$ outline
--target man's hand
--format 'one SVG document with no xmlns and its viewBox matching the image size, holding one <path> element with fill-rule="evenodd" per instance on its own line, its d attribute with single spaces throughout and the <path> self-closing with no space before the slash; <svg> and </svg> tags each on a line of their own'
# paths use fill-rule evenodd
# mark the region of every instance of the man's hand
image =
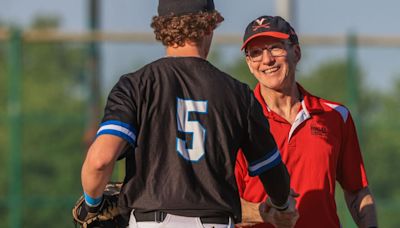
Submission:
<svg viewBox="0 0 400 228">
<path fill-rule="evenodd" d="M 264 203 L 255 203 L 247 201 L 241 198 L 240 197 L 241 202 L 242 212 L 242 223 L 238 224 L 235 224 L 236 227 L 245 227 L 252 226 L 258 223 L 262 223 L 263 219 L 260 212 L 261 210 L 261 205 Z"/>
<path fill-rule="evenodd" d="M 295 198 L 299 196 L 299 194 L 295 192 L 292 188 L 291 190 L 288 201 L 288 207 L 284 210 L 279 210 L 272 205 L 272 203 L 268 200 L 260 206 L 260 212 L 264 211 L 264 213 L 261 213 L 261 217 L 262 215 L 264 221 L 270 223 L 276 227 L 281 228 L 289 228 L 294 227 L 299 217 L 298 211 L 296 208 L 296 202 Z"/>
</svg>

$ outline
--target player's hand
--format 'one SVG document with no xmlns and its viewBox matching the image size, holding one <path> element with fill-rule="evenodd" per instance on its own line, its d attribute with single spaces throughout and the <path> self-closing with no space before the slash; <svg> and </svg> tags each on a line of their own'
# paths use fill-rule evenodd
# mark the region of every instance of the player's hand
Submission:
<svg viewBox="0 0 400 228">
<path fill-rule="evenodd" d="M 289 228 L 294 227 L 299 217 L 298 211 L 296 208 L 296 199 L 294 199 L 300 195 L 292 189 L 291 190 L 288 203 L 289 203 L 287 210 L 281 211 L 273 207 L 269 201 L 268 201 L 263 204 L 265 213 L 261 214 L 265 222 L 271 223 L 274 227 L 283 228 Z"/>
<path fill-rule="evenodd" d="M 95 207 L 91 207 L 86 204 L 83 194 L 75 204 L 72 210 L 72 215 L 76 226 L 89 228 L 100 227 L 121 227 L 117 225 L 120 222 L 121 216 L 117 206 L 118 202 L 118 199 L 122 185 L 122 183 L 118 182 L 113 182 L 107 184 L 103 193 L 103 197 L 100 205 Z"/>
<path fill-rule="evenodd" d="M 76 216 L 77 220 L 85 222 L 96 216 L 99 212 L 102 204 L 99 205 L 95 207 L 93 207 L 89 206 L 85 201 L 83 203 L 79 203 L 81 204 L 76 208 Z M 103 204 L 103 201 L 102 202 Z"/>
</svg>

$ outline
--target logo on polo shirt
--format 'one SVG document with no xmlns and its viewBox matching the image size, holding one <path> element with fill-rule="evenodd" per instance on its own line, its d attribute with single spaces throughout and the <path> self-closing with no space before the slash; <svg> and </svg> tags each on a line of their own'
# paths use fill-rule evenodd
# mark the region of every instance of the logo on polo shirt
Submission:
<svg viewBox="0 0 400 228">
<path fill-rule="evenodd" d="M 327 128 L 323 126 L 319 126 L 314 124 L 312 125 L 311 126 L 311 134 L 314 135 L 323 136 L 327 136 L 328 132 Z"/>
</svg>

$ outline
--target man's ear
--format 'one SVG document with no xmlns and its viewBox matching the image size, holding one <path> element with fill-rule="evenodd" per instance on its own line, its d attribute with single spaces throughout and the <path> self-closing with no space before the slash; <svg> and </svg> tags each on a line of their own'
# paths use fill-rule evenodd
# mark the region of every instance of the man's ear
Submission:
<svg viewBox="0 0 400 228">
<path fill-rule="evenodd" d="M 251 66 L 251 62 L 250 57 L 249 58 L 246 54 L 246 58 L 245 56 L 246 60 L 246 62 L 250 72 L 253 74 L 253 70 Z"/>
<path fill-rule="evenodd" d="M 301 57 L 301 50 L 300 45 L 296 44 L 295 43 L 294 48 L 295 60 L 296 64 L 300 61 Z"/>
</svg>

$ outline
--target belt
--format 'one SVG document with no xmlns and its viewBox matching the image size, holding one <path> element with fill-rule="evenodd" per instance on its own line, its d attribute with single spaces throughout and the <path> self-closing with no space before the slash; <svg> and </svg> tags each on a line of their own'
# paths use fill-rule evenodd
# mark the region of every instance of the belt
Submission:
<svg viewBox="0 0 400 228">
<path fill-rule="evenodd" d="M 163 222 L 166 217 L 169 213 L 159 211 L 147 212 L 140 212 L 134 211 L 134 213 L 133 213 L 135 217 L 137 222 L 150 221 L 159 222 L 157 223 Z M 229 217 L 210 217 L 206 216 L 208 217 L 200 217 L 200 221 L 204 224 L 229 224 Z"/>
</svg>

